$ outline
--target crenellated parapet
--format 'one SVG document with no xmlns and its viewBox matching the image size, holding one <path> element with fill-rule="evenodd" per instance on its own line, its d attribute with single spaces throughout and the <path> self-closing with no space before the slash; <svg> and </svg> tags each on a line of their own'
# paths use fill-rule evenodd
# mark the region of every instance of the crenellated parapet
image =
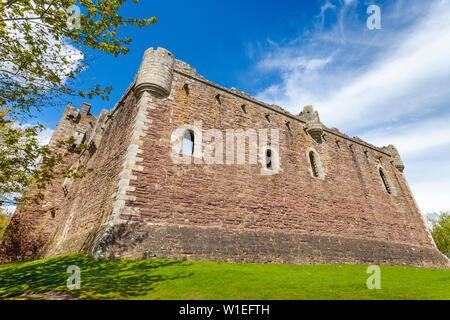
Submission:
<svg viewBox="0 0 450 320">
<path fill-rule="evenodd" d="M 91 105 L 87 103 L 83 103 L 81 110 L 74 107 L 69 103 L 66 107 L 62 117 L 48 145 L 53 149 L 58 149 L 58 142 L 64 141 L 71 137 L 74 137 L 74 146 L 78 147 L 89 139 L 93 126 L 96 121 L 97 117 L 89 113 Z"/>
</svg>

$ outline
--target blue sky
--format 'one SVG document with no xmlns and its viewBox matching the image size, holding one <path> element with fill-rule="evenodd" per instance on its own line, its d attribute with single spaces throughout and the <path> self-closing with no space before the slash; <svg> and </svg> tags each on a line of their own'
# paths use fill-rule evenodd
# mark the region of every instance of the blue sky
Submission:
<svg viewBox="0 0 450 320">
<path fill-rule="evenodd" d="M 138 4 L 126 3 L 120 12 L 123 16 L 147 18 L 157 15 L 160 22 L 146 29 L 124 28 L 121 35 L 133 38 L 129 55 L 117 58 L 102 55 L 80 76 L 79 85 L 85 87 L 93 83 L 112 85 L 114 89 L 109 102 L 93 99 L 91 113 L 97 114 L 103 109 L 111 109 L 134 78 L 145 50 L 150 47 L 164 47 L 173 53 L 175 57 L 188 63 L 207 79 L 229 88 L 234 87 L 268 103 L 275 103 L 295 114 L 299 113 L 304 105 L 311 104 L 319 111 L 322 122 L 352 136 L 358 136 L 378 146 L 393 144 L 399 149 L 406 166 L 405 173 L 423 213 L 450 209 L 450 125 L 450 0 L 404 0 L 374 1 L 352 0 L 242 1 L 158 1 L 140 0 Z M 369 30 L 366 25 L 368 5 L 377 4 L 381 10 L 381 30 Z M 57 111 L 48 109 L 39 115 L 39 120 L 53 130 L 65 106 L 58 106 Z M 83 99 L 72 99 L 72 104 L 79 107 Z"/>
</svg>

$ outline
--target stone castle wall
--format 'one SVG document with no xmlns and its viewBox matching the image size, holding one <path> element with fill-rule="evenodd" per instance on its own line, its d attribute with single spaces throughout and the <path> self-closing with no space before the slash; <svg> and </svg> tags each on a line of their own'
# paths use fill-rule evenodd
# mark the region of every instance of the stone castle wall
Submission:
<svg viewBox="0 0 450 320">
<path fill-rule="evenodd" d="M 83 165 L 93 170 L 85 178 L 72 180 L 64 202 L 58 211 L 59 219 L 51 241 L 41 254 L 45 256 L 53 256 L 70 252 L 88 250 L 97 243 L 103 232 L 114 203 L 114 199 L 124 160 L 131 137 L 132 128 L 129 124 L 135 116 L 134 97 L 129 90 L 125 95 L 121 104 L 111 111 L 102 113 L 102 121 L 97 124 L 97 133 L 101 137 L 91 136 L 95 151 L 90 148 L 86 150 L 85 158 L 81 157 Z M 92 155 L 88 154 L 91 149 Z"/>
<path fill-rule="evenodd" d="M 88 252 L 99 258 L 165 258 L 248 262 L 313 264 L 334 263 L 390 264 L 448 268 L 448 261 L 438 252 L 428 231 L 403 174 L 403 165 L 394 147 L 377 148 L 357 138 L 351 138 L 334 129 L 325 128 L 309 106 L 298 116 L 290 114 L 277 106 L 264 104 L 237 90 L 223 88 L 206 80 L 187 64 L 177 60 L 165 49 L 147 50 L 135 81 L 122 99 L 110 113 L 114 115 L 103 132 L 98 131 L 98 120 L 95 129 L 96 150 L 84 163 L 94 171 L 82 180 L 72 182 L 70 190 L 61 204 L 55 231 L 42 254 L 48 256 L 80 250 Z M 201 124 L 203 130 L 216 129 L 222 132 L 225 142 L 227 129 L 279 129 L 280 172 L 273 175 L 261 175 L 262 164 L 201 164 L 201 152 L 193 151 L 197 164 L 176 164 L 171 157 L 173 132 L 181 126 Z M 320 174 L 314 177 L 309 156 L 312 150 L 320 164 Z M 380 169 L 384 175 L 390 194 L 384 185 Z"/>
<path fill-rule="evenodd" d="M 10 223 L 8 232 L 12 232 L 13 241 L 5 242 L 0 246 L 0 261 L 8 261 L 33 258 L 40 254 L 44 246 L 49 242 L 53 235 L 55 229 L 61 224 L 60 213 L 63 207 L 66 202 L 66 198 L 62 187 L 64 182 L 64 178 L 60 176 L 56 176 L 51 186 L 41 191 L 44 196 L 44 200 L 38 205 L 33 202 L 21 204 L 16 210 Z M 75 139 L 75 145 L 78 146 L 85 142 L 87 136 L 90 136 L 97 117 L 89 113 L 90 104 L 84 104 L 81 111 L 69 104 L 64 111 L 60 121 L 49 143 L 49 147 L 56 152 L 63 154 L 67 152 L 67 148 L 58 146 L 58 142 L 67 141 L 72 135 Z M 75 153 L 68 153 L 65 158 L 64 163 L 56 166 L 55 171 L 59 171 L 70 168 L 73 164 L 77 162 L 79 155 Z M 37 190 L 32 186 L 29 191 L 31 195 L 36 194 Z"/>
</svg>

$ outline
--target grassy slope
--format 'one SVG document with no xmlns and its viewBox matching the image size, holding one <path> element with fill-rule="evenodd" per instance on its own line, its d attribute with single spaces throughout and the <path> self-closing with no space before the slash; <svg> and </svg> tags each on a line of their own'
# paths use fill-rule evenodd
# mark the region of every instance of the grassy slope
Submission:
<svg viewBox="0 0 450 320">
<path fill-rule="evenodd" d="M 71 291 L 75 296 L 94 299 L 450 299 L 450 270 L 440 270 L 406 267 L 381 267 L 381 290 L 367 290 L 366 281 L 369 276 L 366 272 L 367 266 L 334 265 L 321 266 L 271 265 L 241 264 L 209 262 L 176 261 L 155 259 L 149 260 L 131 260 L 99 261 L 80 254 L 73 254 L 55 258 L 5 265 L 0 265 L 0 298 L 10 297 L 24 293 L 48 291 L 66 291 L 66 281 L 69 275 L 65 272 L 69 265 L 78 265 L 81 270 L 81 290 Z"/>
</svg>

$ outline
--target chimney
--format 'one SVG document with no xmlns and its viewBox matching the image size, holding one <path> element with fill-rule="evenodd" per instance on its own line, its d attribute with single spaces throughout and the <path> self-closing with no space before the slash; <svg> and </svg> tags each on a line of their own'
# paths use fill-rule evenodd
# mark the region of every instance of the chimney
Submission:
<svg viewBox="0 0 450 320">
<path fill-rule="evenodd" d="M 84 102 L 82 106 L 81 112 L 81 116 L 85 116 L 89 114 L 91 106 L 91 104 Z"/>
</svg>

